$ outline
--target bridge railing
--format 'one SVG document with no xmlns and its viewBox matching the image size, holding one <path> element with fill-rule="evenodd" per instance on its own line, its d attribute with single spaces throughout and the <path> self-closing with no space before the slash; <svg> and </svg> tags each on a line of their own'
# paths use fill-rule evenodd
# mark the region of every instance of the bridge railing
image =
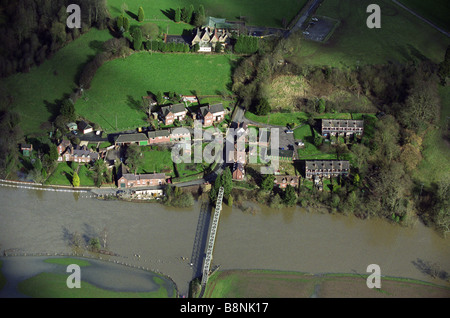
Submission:
<svg viewBox="0 0 450 318">
<path fill-rule="evenodd" d="M 211 231 L 209 236 L 207 252 L 206 251 L 205 261 L 203 269 L 202 282 L 202 287 L 206 286 L 207 281 L 209 276 L 210 267 L 212 259 L 212 255 L 214 247 L 215 240 L 220 214 L 222 207 L 224 188 L 220 187 L 218 195 L 216 202 L 216 206 L 213 219 L 211 226 Z"/>
</svg>

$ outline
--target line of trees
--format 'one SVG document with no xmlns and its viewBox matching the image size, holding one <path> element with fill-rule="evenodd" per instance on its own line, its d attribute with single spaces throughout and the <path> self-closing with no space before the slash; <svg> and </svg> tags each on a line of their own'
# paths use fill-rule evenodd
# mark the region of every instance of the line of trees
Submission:
<svg viewBox="0 0 450 318">
<path fill-rule="evenodd" d="M 181 9 L 180 8 L 176 8 L 175 10 L 174 17 L 173 16 L 175 22 L 179 22 L 181 21 L 198 27 L 204 24 L 206 19 L 204 6 L 201 3 L 196 11 L 193 5 L 191 4 L 188 6 L 186 6 Z"/>
</svg>

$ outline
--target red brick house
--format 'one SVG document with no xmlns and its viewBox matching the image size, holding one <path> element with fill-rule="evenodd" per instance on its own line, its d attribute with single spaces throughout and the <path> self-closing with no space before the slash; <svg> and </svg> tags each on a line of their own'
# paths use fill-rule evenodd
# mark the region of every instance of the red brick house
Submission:
<svg viewBox="0 0 450 318">
<path fill-rule="evenodd" d="M 160 112 L 159 114 L 161 119 L 164 123 L 166 125 L 171 125 L 176 120 L 182 121 L 185 119 L 187 112 L 184 104 L 180 103 L 181 104 L 170 105 L 161 107 Z"/>
<path fill-rule="evenodd" d="M 203 106 L 199 108 L 197 116 L 197 119 L 202 121 L 203 126 L 210 126 L 214 123 L 223 121 L 225 116 L 225 111 L 223 106 L 222 103 L 218 103 L 220 104 L 209 105 Z"/>
<path fill-rule="evenodd" d="M 168 130 L 156 130 L 158 131 L 154 131 L 148 132 L 148 144 L 164 143 L 168 143 L 171 141 L 170 138 L 170 131 Z"/>
<path fill-rule="evenodd" d="M 240 181 L 244 179 L 245 175 L 245 172 L 243 164 L 239 162 L 235 162 L 233 166 L 232 173 L 232 179 Z"/>
<path fill-rule="evenodd" d="M 126 169 L 123 164 L 119 170 L 118 175 L 117 186 L 120 188 L 125 188 L 142 187 L 153 186 L 166 185 L 166 177 L 164 173 L 144 174 L 137 174 L 127 173 Z"/>
</svg>

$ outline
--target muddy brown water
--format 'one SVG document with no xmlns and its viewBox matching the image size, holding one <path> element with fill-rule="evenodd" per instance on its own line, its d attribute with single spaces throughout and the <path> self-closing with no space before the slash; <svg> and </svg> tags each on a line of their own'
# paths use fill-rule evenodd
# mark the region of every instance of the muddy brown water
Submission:
<svg viewBox="0 0 450 318">
<path fill-rule="evenodd" d="M 349 216 L 324 214 L 299 208 L 275 210 L 265 206 L 256 205 L 254 214 L 244 213 L 239 208 L 224 206 L 217 233 L 212 265 L 220 265 L 220 269 L 270 269 L 317 273 L 366 273 L 368 264 L 379 264 L 382 275 L 413 278 L 445 285 L 444 280 L 432 278 L 425 273 L 418 264 L 429 262 L 438 264 L 441 270 L 450 273 L 450 239 L 445 239 L 420 223 L 407 228 L 376 219 L 362 220 Z M 97 236 L 106 228 L 108 248 L 119 256 L 112 258 L 118 261 L 159 271 L 168 276 L 177 284 L 180 294 L 187 294 L 189 282 L 193 275 L 193 268 L 190 264 L 200 213 L 200 203 L 196 203 L 192 208 L 184 209 L 170 208 L 157 204 L 99 200 L 79 194 L 19 189 L 0 187 L 0 247 L 1 251 L 13 249 L 21 253 L 71 253 L 68 240 L 72 233 L 77 232 L 87 241 L 91 238 Z"/>
</svg>

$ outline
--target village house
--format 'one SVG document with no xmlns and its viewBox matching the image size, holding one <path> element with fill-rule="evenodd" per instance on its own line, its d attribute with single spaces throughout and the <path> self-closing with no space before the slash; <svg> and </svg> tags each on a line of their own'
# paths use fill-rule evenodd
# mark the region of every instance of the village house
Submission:
<svg viewBox="0 0 450 318">
<path fill-rule="evenodd" d="M 199 45 L 199 52 L 209 52 L 213 51 L 218 43 L 224 45 L 229 36 L 228 32 L 225 30 L 222 31 L 216 28 L 213 29 L 207 26 L 203 27 L 194 29 L 194 35 L 191 44 L 193 46 L 197 44 Z"/>
<path fill-rule="evenodd" d="M 232 163 L 236 162 L 244 164 L 246 163 L 246 152 L 245 147 L 243 147 L 240 149 L 238 149 L 238 144 L 236 143 L 235 143 L 233 149 L 228 152 L 227 161 L 228 163 Z M 243 143 L 242 145 L 245 146 Z"/>
<path fill-rule="evenodd" d="M 100 158 L 100 154 L 92 151 L 85 146 L 73 146 L 67 139 L 63 139 L 57 147 L 58 153 L 59 154 L 58 159 L 59 162 L 70 162 L 72 161 L 82 163 L 89 163 L 97 160 Z"/>
<path fill-rule="evenodd" d="M 182 141 L 186 141 L 191 139 L 191 133 L 185 128 L 177 128 L 171 130 L 169 136 L 170 141 L 173 142 Z"/>
<path fill-rule="evenodd" d="M 293 187 L 297 187 L 299 183 L 299 176 L 283 175 L 276 175 L 274 181 L 274 185 L 279 187 L 280 188 L 285 188 L 288 186 L 286 185 L 291 185 Z"/>
<path fill-rule="evenodd" d="M 349 161 L 331 160 L 316 160 L 312 161 L 305 161 L 305 179 L 321 178 L 325 177 L 328 178 L 332 177 L 336 177 L 340 175 L 348 175 L 350 170 L 350 166 Z"/>
<path fill-rule="evenodd" d="M 222 102 L 218 104 L 202 106 L 199 108 L 196 119 L 201 120 L 203 126 L 208 127 L 206 126 L 211 126 L 213 123 L 220 122 L 224 120 L 225 112 Z"/>
<path fill-rule="evenodd" d="M 81 121 L 78 125 L 78 129 L 84 134 L 86 134 L 92 132 L 93 132 L 93 127 L 91 125 L 84 121 Z"/>
<path fill-rule="evenodd" d="M 164 143 L 168 143 L 171 141 L 170 138 L 170 130 L 165 129 L 167 130 L 162 130 L 152 131 L 148 132 L 148 144 Z"/>
<path fill-rule="evenodd" d="M 235 180 L 240 181 L 244 179 L 245 175 L 245 171 L 243 163 L 239 162 L 235 162 L 233 165 L 232 172 L 232 179 Z"/>
<path fill-rule="evenodd" d="M 322 136 L 326 137 L 333 136 L 350 136 L 354 134 L 359 135 L 363 135 L 364 125 L 364 120 L 355 120 L 333 119 L 322 119 Z"/>
<path fill-rule="evenodd" d="M 161 107 L 160 112 L 159 112 L 161 120 L 163 121 L 165 125 L 172 125 L 175 120 L 182 121 L 185 119 L 186 115 L 187 112 L 184 104 L 180 103 L 178 104 L 165 106 Z"/>
<path fill-rule="evenodd" d="M 164 173 L 144 174 L 136 174 L 128 173 L 124 165 L 121 165 L 118 172 L 117 186 L 120 188 L 131 188 L 136 187 L 155 186 L 166 185 L 166 177 Z"/>
<path fill-rule="evenodd" d="M 136 144 L 142 146 L 147 145 L 149 142 L 149 137 L 144 133 L 132 133 L 130 134 L 121 134 L 116 138 L 115 143 L 116 146 L 123 146 L 127 145 Z"/>
</svg>

